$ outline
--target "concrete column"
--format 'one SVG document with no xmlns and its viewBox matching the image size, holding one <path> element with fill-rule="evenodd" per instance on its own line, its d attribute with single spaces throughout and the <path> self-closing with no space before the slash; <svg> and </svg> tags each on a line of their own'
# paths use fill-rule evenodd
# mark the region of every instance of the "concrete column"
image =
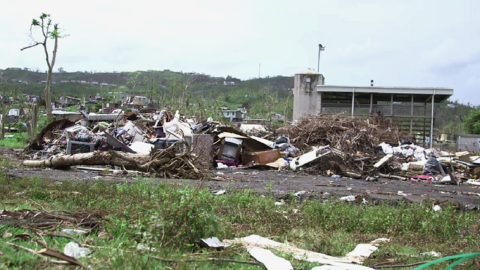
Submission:
<svg viewBox="0 0 480 270">
<path fill-rule="evenodd" d="M 434 120 L 435 100 L 435 89 L 432 91 L 434 92 L 432 96 L 432 103 L 431 118 L 430 135 L 430 142 L 429 147 L 432 148 L 433 146 L 433 136 Z"/>
<path fill-rule="evenodd" d="M 371 115 L 373 112 L 373 93 L 370 93 L 370 108 L 369 111 Z"/>
<path fill-rule="evenodd" d="M 321 114 L 322 114 L 322 92 L 318 92 L 318 113 Z"/>
<path fill-rule="evenodd" d="M 351 117 L 354 117 L 354 112 L 355 96 L 355 87 L 353 87 L 352 90 L 352 98 L 351 113 Z"/>
<path fill-rule="evenodd" d="M 393 94 L 391 94 L 391 103 L 390 108 L 391 106 L 391 114 L 389 115 L 393 116 L 393 100 L 394 102 Z"/>
<path fill-rule="evenodd" d="M 410 117 L 411 115 L 410 124 L 410 134 L 413 135 L 413 121 L 414 105 L 414 96 L 412 93 L 411 98 L 411 113 Z"/>
<path fill-rule="evenodd" d="M 319 109 L 319 102 L 321 105 L 321 100 L 318 93 L 317 94 L 316 86 L 323 83 L 323 76 L 320 74 L 312 70 L 308 70 L 306 71 L 295 75 L 294 84 L 294 88 L 293 93 L 294 97 L 293 120 L 299 120 L 303 114 L 317 114 Z"/>
</svg>

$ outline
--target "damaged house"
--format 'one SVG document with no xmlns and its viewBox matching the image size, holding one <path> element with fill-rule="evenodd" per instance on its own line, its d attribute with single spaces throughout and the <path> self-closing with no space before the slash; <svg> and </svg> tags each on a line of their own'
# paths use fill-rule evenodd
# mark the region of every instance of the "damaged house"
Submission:
<svg viewBox="0 0 480 270">
<path fill-rule="evenodd" d="M 81 104 L 81 100 L 82 99 L 69 96 L 62 96 L 59 98 L 59 102 L 62 107 L 67 107 L 75 105 L 79 105 Z"/>
<path fill-rule="evenodd" d="M 235 110 L 231 110 L 227 108 L 229 107 L 224 106 L 222 110 L 223 117 L 230 120 L 230 122 L 241 122 L 245 119 L 247 112 L 248 111 L 244 108 L 238 108 Z"/>
</svg>

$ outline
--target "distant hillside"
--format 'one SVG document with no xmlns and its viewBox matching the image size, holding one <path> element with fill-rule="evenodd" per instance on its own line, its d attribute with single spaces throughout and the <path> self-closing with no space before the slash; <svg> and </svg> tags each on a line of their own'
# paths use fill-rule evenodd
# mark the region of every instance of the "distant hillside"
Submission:
<svg viewBox="0 0 480 270">
<path fill-rule="evenodd" d="M 167 70 L 159 71 L 112 72 L 98 73 L 85 71 L 67 72 L 60 68 L 53 75 L 54 85 L 52 85 L 53 97 L 57 99 L 64 94 L 81 98 L 99 94 L 109 97 L 114 101 L 115 93 L 125 92 L 131 95 L 146 95 L 158 105 L 181 110 L 187 113 L 201 111 L 207 115 L 211 115 L 213 111 L 224 105 L 231 109 L 242 107 L 248 107 L 248 116 L 252 118 L 268 118 L 275 113 L 286 114 L 290 120 L 293 109 L 293 97 L 288 98 L 294 85 L 294 78 L 283 76 L 270 77 L 242 80 L 231 76 L 223 77 L 213 77 L 209 75 L 197 73 L 184 73 Z M 437 106 L 435 123 L 438 133 L 458 134 L 463 132 L 463 120 L 474 107 L 454 101 L 448 101 Z M 42 95 L 44 87 L 42 83 L 46 78 L 45 72 L 16 68 L 8 68 L 0 71 L 0 80 L 6 81 L 10 84 L 20 84 L 22 93 Z"/>
<path fill-rule="evenodd" d="M 142 93 L 151 88 L 152 81 L 157 89 L 168 88 L 170 84 L 176 82 L 189 83 L 189 87 L 195 92 L 214 95 L 218 94 L 217 91 L 229 91 L 233 89 L 246 88 L 257 88 L 266 87 L 280 92 L 288 90 L 293 88 L 293 77 L 286 77 L 282 76 L 252 79 L 243 81 L 230 76 L 224 77 L 213 77 L 208 75 L 196 73 L 184 73 L 167 70 L 161 71 L 112 72 L 106 73 L 96 73 L 87 71 L 67 72 L 60 68 L 60 71 L 53 73 L 54 86 L 51 88 L 56 92 L 70 92 L 69 89 L 76 88 L 70 85 L 75 84 L 84 85 L 84 88 L 90 88 L 87 86 L 116 89 L 121 88 L 125 91 Z M 46 79 L 46 73 L 41 71 L 35 71 L 24 68 L 8 68 L 4 70 L 0 70 L 1 75 L 0 79 L 14 83 L 19 83 L 25 85 L 24 89 L 27 91 L 35 91 L 35 85 L 42 84 Z"/>
<path fill-rule="evenodd" d="M 111 72 L 98 73 L 86 71 L 67 72 L 61 68 L 53 74 L 53 82 L 52 89 L 54 100 L 63 95 L 67 95 L 82 98 L 98 94 L 105 95 L 112 92 L 125 92 L 132 95 L 145 95 L 160 105 L 171 105 L 172 108 L 183 107 L 189 108 L 201 102 L 207 108 L 224 105 L 232 109 L 242 106 L 250 107 L 250 116 L 254 117 L 265 118 L 266 109 L 271 110 L 275 113 L 284 113 L 285 100 L 293 88 L 294 82 L 293 77 L 280 76 L 242 80 L 231 76 L 223 77 L 214 77 L 209 75 L 197 73 L 184 73 L 167 70 L 159 71 Z M 0 79 L 9 83 L 21 85 L 22 93 L 42 95 L 46 78 L 46 72 L 17 68 L 8 68 L 0 71 Z M 289 101 L 291 107 L 292 101 Z"/>
</svg>

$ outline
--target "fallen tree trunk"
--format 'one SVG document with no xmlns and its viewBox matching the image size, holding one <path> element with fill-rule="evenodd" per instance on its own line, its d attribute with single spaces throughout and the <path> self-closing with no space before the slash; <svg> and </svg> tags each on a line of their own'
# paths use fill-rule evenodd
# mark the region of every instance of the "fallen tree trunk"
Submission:
<svg viewBox="0 0 480 270">
<path fill-rule="evenodd" d="M 22 165 L 29 167 L 54 167 L 59 168 L 80 165 L 111 165 L 144 172 L 148 172 L 155 176 L 171 178 L 179 178 L 200 179 L 206 177 L 209 171 L 199 169 L 194 165 L 194 161 L 199 158 L 190 151 L 186 151 L 176 154 L 171 146 L 170 148 L 153 151 L 150 155 L 140 154 L 136 154 L 114 151 L 97 151 L 89 153 L 83 153 L 71 155 L 57 155 L 45 160 L 25 160 Z"/>
<path fill-rule="evenodd" d="M 121 167 L 137 169 L 135 165 L 136 164 L 130 161 L 133 160 L 140 164 L 149 162 L 151 156 L 143 154 L 134 154 L 126 153 L 118 154 L 113 151 L 95 151 L 95 152 L 75 154 L 73 155 L 57 155 L 45 160 L 27 160 L 23 162 L 23 165 L 30 167 L 64 167 L 80 165 L 111 165 Z M 123 159 L 120 155 L 125 157 Z"/>
</svg>

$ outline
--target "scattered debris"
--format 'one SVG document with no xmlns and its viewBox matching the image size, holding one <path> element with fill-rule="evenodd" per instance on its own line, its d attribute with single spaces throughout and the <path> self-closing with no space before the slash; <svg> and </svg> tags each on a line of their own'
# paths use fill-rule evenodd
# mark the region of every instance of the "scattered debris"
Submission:
<svg viewBox="0 0 480 270">
<path fill-rule="evenodd" d="M 145 250 L 153 252 L 156 252 L 157 250 L 156 248 L 147 246 L 143 244 L 139 243 L 138 245 L 137 243 L 136 249 L 139 250 Z"/>
<path fill-rule="evenodd" d="M 341 201 L 347 201 L 352 202 L 356 200 L 356 197 L 352 195 L 348 195 L 350 196 L 345 196 L 340 198 Z"/>
<path fill-rule="evenodd" d="M 432 251 L 428 252 L 420 253 L 420 255 L 425 256 L 437 257 L 438 258 L 442 257 L 442 253 L 434 251 Z"/>
<path fill-rule="evenodd" d="M 101 228 L 100 221 L 102 217 L 101 215 L 93 213 L 65 213 L 59 214 L 43 211 L 25 209 L 13 211 L 3 210 L 4 217 L 0 220 L 0 225 L 11 225 L 19 227 L 44 230 L 57 228 L 61 224 L 64 226 L 72 227 Z"/>
<path fill-rule="evenodd" d="M 62 229 L 61 231 L 62 233 L 71 234 L 75 234 L 82 235 L 87 234 L 87 231 L 83 230 L 73 229 Z"/>
<path fill-rule="evenodd" d="M 55 121 L 46 126 L 23 152 L 25 166 L 38 167 L 66 168 L 72 166 L 111 166 L 118 167 L 113 175 L 128 174 L 127 169 L 159 177 L 172 178 L 205 179 L 211 176 L 210 168 L 227 169 L 260 167 L 279 170 L 286 168 L 316 175 L 332 176 L 337 180 L 343 177 L 375 181 L 382 177 L 399 180 L 425 181 L 437 184 L 459 184 L 464 181 L 473 185 L 479 185 L 476 180 L 480 178 L 480 158 L 469 152 L 450 153 L 433 149 L 426 149 L 415 144 L 413 138 L 399 131 L 398 125 L 391 119 L 378 116 L 367 118 L 352 118 L 345 115 L 307 115 L 292 124 L 276 130 L 253 131 L 246 125 L 241 129 L 216 122 L 212 119 L 199 119 L 183 116 L 178 110 L 174 114 L 166 110 L 154 111 L 148 113 L 128 112 L 116 107 L 116 113 L 97 114 L 81 111 L 79 115 L 82 119 L 74 123 L 66 119 Z"/>
<path fill-rule="evenodd" d="M 224 248 L 230 246 L 227 244 L 225 244 L 221 242 L 218 238 L 214 237 L 209 237 L 211 238 L 201 239 L 200 243 L 202 246 L 219 249 Z"/>
<path fill-rule="evenodd" d="M 80 247 L 78 243 L 74 242 L 69 242 L 64 248 L 64 254 L 68 256 L 72 257 L 76 259 L 86 257 L 88 257 L 92 252 L 89 248 L 81 247 Z"/>
<path fill-rule="evenodd" d="M 358 257 L 360 261 L 361 259 L 362 258 L 368 258 L 371 254 L 377 250 L 378 250 L 378 245 L 381 243 L 385 242 L 389 242 L 390 240 L 386 238 L 380 238 L 373 241 L 368 244 L 358 244 L 353 251 L 350 252 L 345 256 L 350 257 Z"/>
<path fill-rule="evenodd" d="M 345 257 L 335 257 L 319 253 L 297 248 L 287 243 L 281 243 L 256 235 L 252 235 L 242 238 L 237 238 L 233 240 L 223 240 L 224 243 L 233 244 L 241 244 L 249 250 L 256 247 L 259 248 L 268 248 L 276 250 L 283 253 L 292 254 L 295 259 L 311 262 L 317 262 L 322 264 L 343 267 L 343 269 L 372 269 L 370 268 L 353 264 L 351 263 L 362 263 L 369 255 L 375 251 L 373 247 L 378 247 L 379 244 L 390 240 L 383 238 L 375 240 L 368 244 L 360 244 L 360 247 L 357 246 L 354 250 Z"/>
<path fill-rule="evenodd" d="M 248 251 L 252 257 L 253 257 L 258 261 L 264 264 L 267 270 L 292 270 L 294 269 L 290 262 L 287 260 L 283 258 L 277 256 L 270 251 L 262 248 L 257 247 L 253 247 L 248 250 Z"/>
<path fill-rule="evenodd" d="M 214 193 L 216 195 L 221 195 L 226 193 L 226 190 L 222 189 L 223 190 L 219 190 Z"/>
</svg>

